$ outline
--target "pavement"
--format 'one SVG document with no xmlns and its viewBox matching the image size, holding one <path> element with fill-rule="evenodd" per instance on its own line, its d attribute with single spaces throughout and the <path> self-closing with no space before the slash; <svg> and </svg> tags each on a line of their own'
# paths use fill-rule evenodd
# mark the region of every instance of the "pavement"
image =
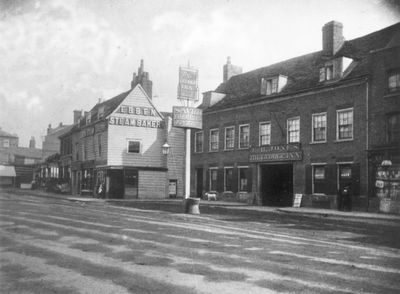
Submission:
<svg viewBox="0 0 400 294">
<path fill-rule="evenodd" d="M 386 220 L 400 221 L 400 215 L 383 213 L 377 213 L 357 211 L 341 211 L 330 209 L 324 209 L 304 207 L 280 207 L 260 206 L 250 205 L 245 203 L 217 201 L 210 201 L 202 200 L 199 207 L 207 205 L 207 206 L 222 207 L 225 209 L 263 212 L 277 212 L 300 215 L 307 216 L 334 217 L 342 218 Z M 166 203 L 180 205 L 182 204 L 183 199 L 106 199 L 102 199 L 90 197 L 78 197 L 65 194 L 60 194 L 48 192 L 41 190 L 27 190 L 14 188 L 12 189 L 0 189 L 0 193 L 3 191 L 10 193 L 21 195 L 25 195 L 28 191 L 30 195 L 33 195 L 38 197 L 55 198 L 71 201 L 90 203 L 123 203 L 134 202 L 141 203 L 145 202 L 154 203 Z"/>
</svg>

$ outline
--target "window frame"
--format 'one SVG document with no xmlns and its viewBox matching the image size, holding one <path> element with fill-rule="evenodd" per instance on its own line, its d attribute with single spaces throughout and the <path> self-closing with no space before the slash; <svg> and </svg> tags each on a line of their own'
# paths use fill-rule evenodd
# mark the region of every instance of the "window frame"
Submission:
<svg viewBox="0 0 400 294">
<path fill-rule="evenodd" d="M 287 144 L 293 144 L 300 143 L 301 140 L 300 135 L 301 128 L 300 116 L 296 116 L 287 119 L 287 133 L 286 131 L 287 139 Z M 291 132 L 289 128 L 289 122 L 294 120 L 298 120 L 298 141 L 290 141 L 290 132 Z"/>
<path fill-rule="evenodd" d="M 396 132 L 392 132 L 395 130 L 396 130 L 395 125 L 391 127 L 390 120 L 394 117 L 398 117 L 396 118 L 400 121 L 400 112 L 394 112 L 392 113 L 388 113 L 386 116 L 386 141 L 389 145 L 390 144 L 400 143 L 400 131 L 398 131 L 399 135 L 398 134 L 396 138 Z M 399 122 L 396 124 L 400 124 L 400 122 Z"/>
<path fill-rule="evenodd" d="M 204 132 L 202 131 L 198 131 L 196 132 L 195 133 L 195 141 L 194 152 L 197 153 L 202 153 L 204 148 Z M 198 150 L 198 135 L 201 135 L 201 150 Z"/>
<path fill-rule="evenodd" d="M 218 152 L 219 150 L 219 128 L 214 128 L 209 130 L 209 152 Z M 213 135 L 212 137 L 212 132 L 216 132 L 217 134 L 217 138 L 216 142 L 214 142 L 212 141 Z M 212 148 L 212 144 L 214 143 L 216 144 L 216 148 L 214 149 Z"/>
<path fill-rule="evenodd" d="M 315 192 L 315 182 L 316 184 L 315 172 L 316 168 L 321 167 L 325 168 L 324 169 L 324 179 L 322 180 L 326 181 L 326 168 L 327 164 L 325 163 L 313 163 L 311 164 L 312 168 L 312 194 L 315 194 L 326 195 L 326 193 L 320 192 Z"/>
<path fill-rule="evenodd" d="M 234 150 L 235 148 L 235 126 L 229 126 L 224 128 L 224 150 Z M 231 140 L 232 140 L 232 144 L 233 146 L 228 148 L 227 145 L 227 130 L 229 129 L 233 130 L 233 136 Z"/>
<path fill-rule="evenodd" d="M 353 141 L 354 139 L 354 108 L 352 107 L 348 108 L 342 109 L 337 109 L 336 112 L 336 141 L 338 142 Z M 340 117 L 339 119 L 340 114 L 344 113 L 346 112 L 350 112 L 352 113 L 351 132 L 351 138 L 340 138 Z"/>
<path fill-rule="evenodd" d="M 209 190 L 212 191 L 217 191 L 218 185 L 218 167 L 210 167 L 209 170 Z M 213 189 L 212 184 L 212 178 L 213 172 L 216 172 L 216 178 L 215 183 L 216 181 L 216 185 L 215 189 Z"/>
<path fill-rule="evenodd" d="M 129 154 L 141 154 L 142 152 L 142 141 L 139 139 L 126 139 L 126 153 Z M 129 149 L 129 143 L 131 142 L 135 142 L 139 143 L 139 152 L 130 152 Z"/>
<path fill-rule="evenodd" d="M 400 69 L 396 68 L 398 69 L 393 69 L 388 71 L 387 74 L 387 91 L 390 95 L 390 93 L 395 93 L 400 91 Z M 394 77 L 395 79 L 395 87 L 393 88 L 390 87 L 390 81 L 391 77 Z"/>
<path fill-rule="evenodd" d="M 239 125 L 239 144 L 238 148 L 241 149 L 248 149 L 250 146 L 250 125 L 248 122 L 247 124 L 243 124 Z M 248 135 L 247 146 L 242 147 L 242 128 L 244 127 L 248 127 Z"/>
<path fill-rule="evenodd" d="M 241 175 L 240 171 L 242 170 L 245 170 L 245 173 L 248 173 L 249 167 L 250 166 L 239 166 L 238 169 L 238 192 L 248 192 L 249 190 L 248 181 L 248 177 L 246 177 L 247 183 L 247 190 L 243 190 L 241 186 L 241 181 L 240 183 L 241 178 L 240 173 Z"/>
<path fill-rule="evenodd" d="M 262 121 L 264 122 L 259 122 L 259 146 L 267 146 L 271 145 L 271 121 Z M 269 131 L 267 135 L 263 135 L 266 136 L 268 136 L 268 143 L 266 144 L 262 144 L 262 140 L 261 127 L 263 125 L 269 125 Z"/>
<path fill-rule="evenodd" d="M 311 142 L 314 143 L 318 144 L 319 143 L 326 143 L 327 141 L 327 127 L 328 123 L 327 116 L 327 112 L 322 112 L 318 113 L 314 113 L 312 114 L 311 135 Z M 321 115 L 325 116 L 325 122 L 324 139 L 322 140 L 315 140 L 315 131 L 314 118 L 318 116 L 323 116 Z"/>
</svg>

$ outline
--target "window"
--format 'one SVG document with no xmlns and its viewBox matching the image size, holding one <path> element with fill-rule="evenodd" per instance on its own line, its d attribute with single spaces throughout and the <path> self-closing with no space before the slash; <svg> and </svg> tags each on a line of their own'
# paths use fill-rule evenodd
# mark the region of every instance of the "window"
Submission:
<svg viewBox="0 0 400 294">
<path fill-rule="evenodd" d="M 400 69 L 397 70 L 389 72 L 388 79 L 388 91 L 391 92 L 395 92 L 400 90 Z"/>
<path fill-rule="evenodd" d="M 313 193 L 324 193 L 325 189 L 325 165 L 314 165 L 313 168 Z"/>
<path fill-rule="evenodd" d="M 226 127 L 225 130 L 225 149 L 234 149 L 235 129 L 235 127 L 233 126 L 229 127 Z"/>
<path fill-rule="evenodd" d="M 88 112 L 86 115 L 86 124 L 90 124 L 91 122 L 91 112 Z"/>
<path fill-rule="evenodd" d="M 319 81 L 321 82 L 333 79 L 333 65 L 330 65 L 320 68 L 319 75 Z"/>
<path fill-rule="evenodd" d="M 210 132 L 210 143 L 209 150 L 212 151 L 217 151 L 219 148 L 219 130 L 217 129 L 211 129 Z"/>
<path fill-rule="evenodd" d="M 239 191 L 248 191 L 248 168 L 246 167 L 239 167 Z"/>
<path fill-rule="evenodd" d="M 127 153 L 140 153 L 140 148 L 141 142 L 136 140 L 128 140 Z"/>
<path fill-rule="evenodd" d="M 353 110 L 352 108 L 350 109 L 338 110 L 337 113 L 337 140 L 349 140 L 353 139 Z"/>
<path fill-rule="evenodd" d="M 269 79 L 263 78 L 261 80 L 261 94 L 264 95 L 270 95 L 278 92 L 278 77 L 276 77 L 274 78 Z"/>
<path fill-rule="evenodd" d="M 294 118 L 291 118 L 287 120 L 287 138 L 288 143 L 295 143 L 300 142 L 300 118 L 298 117 Z"/>
<path fill-rule="evenodd" d="M 400 142 L 400 113 L 395 113 L 397 114 L 392 114 L 388 116 L 387 123 L 387 135 L 388 143 L 391 143 Z"/>
<path fill-rule="evenodd" d="M 102 139 L 102 135 L 100 134 L 99 133 L 97 138 L 98 140 L 98 154 L 100 158 L 102 154 L 101 155 L 102 151 L 102 141 L 101 143 Z"/>
<path fill-rule="evenodd" d="M 218 169 L 216 168 L 210 168 L 210 191 L 217 191 L 217 183 L 218 173 Z"/>
<path fill-rule="evenodd" d="M 225 168 L 225 173 L 224 178 L 225 184 L 224 182 L 225 191 L 232 191 L 233 177 L 233 168 Z"/>
<path fill-rule="evenodd" d="M 79 161 L 79 144 L 77 143 L 75 143 L 75 148 L 76 156 L 76 160 Z"/>
<path fill-rule="evenodd" d="M 327 114 L 325 113 L 321 113 L 317 114 L 313 114 L 312 117 L 312 142 L 326 142 L 326 132 Z"/>
<path fill-rule="evenodd" d="M 261 122 L 259 125 L 259 145 L 261 146 L 270 145 L 271 133 L 271 124 L 268 122 Z"/>
<path fill-rule="evenodd" d="M 4 139 L 3 142 L 3 147 L 7 148 L 10 147 L 10 140 L 8 139 Z"/>
<path fill-rule="evenodd" d="M 200 132 L 196 132 L 195 135 L 195 153 L 198 153 L 203 152 L 203 133 L 201 130 Z"/>
<path fill-rule="evenodd" d="M 247 123 L 247 125 L 243 125 L 239 126 L 239 148 L 241 149 L 250 147 L 249 146 L 249 145 L 250 127 Z"/>
<path fill-rule="evenodd" d="M 82 145 L 82 160 L 87 160 L 87 152 L 86 145 L 86 141 L 87 140 L 83 139 L 82 143 L 81 147 Z"/>
</svg>

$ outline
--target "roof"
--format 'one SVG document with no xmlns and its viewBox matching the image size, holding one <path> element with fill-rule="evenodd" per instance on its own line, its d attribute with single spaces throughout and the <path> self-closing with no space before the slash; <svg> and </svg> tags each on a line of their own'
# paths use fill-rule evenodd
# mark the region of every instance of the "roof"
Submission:
<svg viewBox="0 0 400 294">
<path fill-rule="evenodd" d="M 97 113 L 99 108 L 102 107 L 104 107 L 104 117 L 105 117 L 112 113 L 122 102 L 129 94 L 132 90 L 133 89 L 128 90 L 130 91 L 124 92 L 120 94 L 101 103 L 96 104 L 91 110 L 91 113 Z"/>
<path fill-rule="evenodd" d="M 319 69 L 329 60 L 339 57 L 345 57 L 352 58 L 353 62 L 349 67 L 349 71 L 340 79 L 330 83 L 330 85 L 345 82 L 369 74 L 369 55 L 371 51 L 385 48 L 389 46 L 395 46 L 399 44 L 400 26 L 400 22 L 396 24 L 381 30 L 353 40 L 345 41 L 342 47 L 335 55 L 330 57 L 326 56 L 322 50 L 301 56 L 293 58 L 264 67 L 231 77 L 227 82 L 220 84 L 214 92 L 226 94 L 224 98 L 215 104 L 207 108 L 204 112 L 217 110 L 246 104 L 264 99 L 272 99 L 277 96 L 285 95 L 325 87 L 326 85 L 319 82 Z M 288 77 L 287 83 L 280 93 L 267 96 L 260 94 L 261 84 L 261 78 L 275 77 L 279 75 L 283 75 Z"/>
<path fill-rule="evenodd" d="M 19 156 L 29 158 L 33 158 L 40 159 L 42 156 L 42 149 L 35 148 L 19 147 L 14 147 L 4 148 L 0 147 L 0 153 L 7 154 L 12 154 L 15 156 Z"/>
<path fill-rule="evenodd" d="M 14 134 L 9 133 L 4 131 L 0 128 L 0 137 L 7 137 L 14 138 L 18 138 L 18 136 Z"/>
</svg>

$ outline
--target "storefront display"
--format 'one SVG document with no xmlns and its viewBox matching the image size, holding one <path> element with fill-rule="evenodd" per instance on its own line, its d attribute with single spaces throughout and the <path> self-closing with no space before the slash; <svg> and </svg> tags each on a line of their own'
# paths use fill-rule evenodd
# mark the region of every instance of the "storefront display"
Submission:
<svg viewBox="0 0 400 294">
<path fill-rule="evenodd" d="M 400 213 L 400 165 L 382 165 L 377 168 L 375 185 L 376 189 L 376 195 L 380 200 L 380 211 L 384 212 L 395 213 Z"/>
</svg>

